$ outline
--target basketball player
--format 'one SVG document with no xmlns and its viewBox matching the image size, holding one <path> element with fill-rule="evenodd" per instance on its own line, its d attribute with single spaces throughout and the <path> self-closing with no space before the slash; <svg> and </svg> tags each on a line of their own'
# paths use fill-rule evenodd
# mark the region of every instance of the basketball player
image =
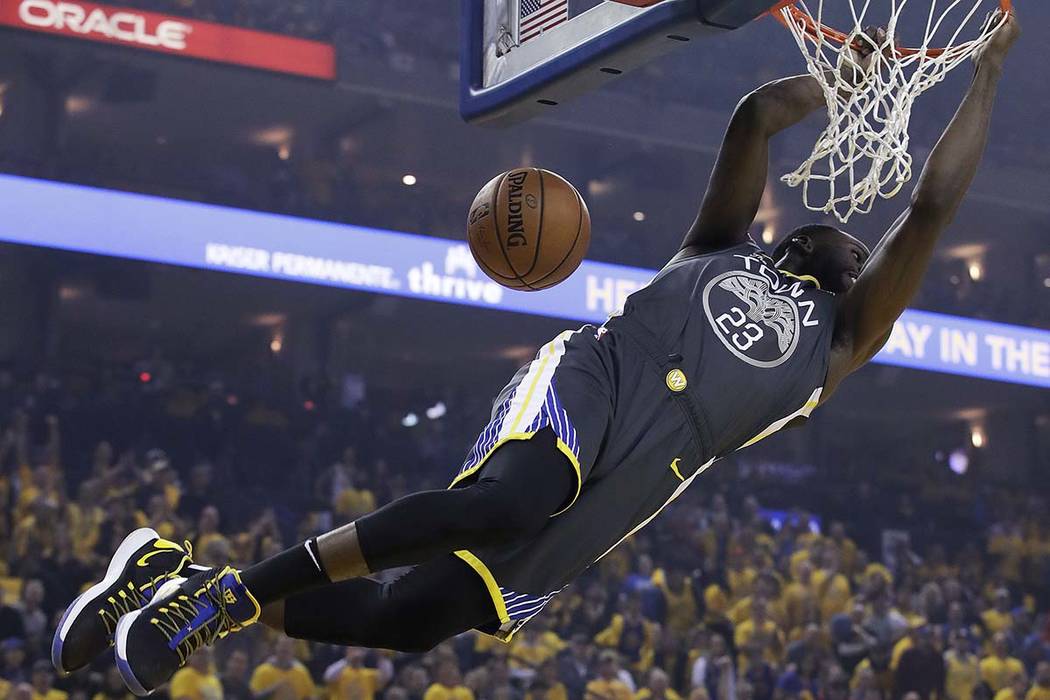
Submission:
<svg viewBox="0 0 1050 700">
<path fill-rule="evenodd" d="M 970 90 L 925 165 L 907 208 L 871 254 L 861 241 L 831 226 L 810 225 L 794 230 L 767 256 L 747 236 L 766 182 L 769 138 L 824 106 L 824 97 L 812 76 L 788 78 L 765 85 L 741 100 L 732 118 L 698 215 L 677 253 L 648 286 L 634 293 L 605 326 L 560 334 L 515 376 L 495 401 L 492 416 L 448 490 L 416 493 L 241 571 L 226 567 L 194 572 L 186 551 L 146 530 L 134 532 L 113 558 L 106 577 L 71 605 L 54 639 L 55 666 L 67 673 L 89 662 L 115 640 L 117 664 L 128 686 L 141 696 L 164 684 L 195 650 L 258 621 L 298 639 L 419 652 L 474 627 L 506 640 L 581 572 L 651 520 L 714 461 L 807 417 L 879 349 L 921 282 L 938 236 L 950 223 L 974 175 L 985 145 L 992 106 L 1005 55 L 1020 31 L 1012 17 L 979 55 Z M 406 565 L 416 567 L 392 583 L 376 583 L 367 574 Z"/>
</svg>

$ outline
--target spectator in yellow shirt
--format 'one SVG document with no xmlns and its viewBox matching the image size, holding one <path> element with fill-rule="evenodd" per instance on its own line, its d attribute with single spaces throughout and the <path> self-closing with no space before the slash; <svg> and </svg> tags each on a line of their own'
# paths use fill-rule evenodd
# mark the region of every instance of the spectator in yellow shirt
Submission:
<svg viewBox="0 0 1050 700">
<path fill-rule="evenodd" d="M 1019 523 L 1010 523 L 1002 526 L 998 526 L 988 540 L 986 553 L 998 557 L 999 573 L 1008 581 L 1016 582 L 1021 580 L 1021 567 L 1025 549 L 1025 543 Z"/>
<path fill-rule="evenodd" d="M 447 660 L 439 665 L 436 672 L 436 681 L 425 692 L 422 700 L 474 700 L 474 693 L 461 682 L 460 672 L 455 661 Z"/>
<path fill-rule="evenodd" d="M 633 700 L 633 691 L 620 677 L 619 661 L 617 653 L 611 650 L 606 650 L 599 655 L 598 678 L 588 682 L 585 688 L 584 700 Z"/>
<path fill-rule="evenodd" d="M 1042 661 L 1036 665 L 1034 683 L 1025 696 L 1025 700 L 1050 700 L 1050 662 Z"/>
<path fill-rule="evenodd" d="M 655 653 L 655 647 L 658 625 L 643 618 L 641 614 L 641 600 L 636 596 L 631 596 L 626 599 L 621 613 L 615 614 L 607 627 L 595 636 L 595 641 L 598 645 L 611 648 L 619 652 L 620 657 L 625 659 L 633 671 L 644 674 L 651 666 Z"/>
<path fill-rule="evenodd" d="M 1024 700 L 1027 688 L 1027 677 L 1023 670 L 1011 675 L 1008 684 L 994 695 L 994 700 Z"/>
<path fill-rule="evenodd" d="M 1007 631 L 1012 627 L 1013 619 L 1010 608 L 1010 595 L 1007 589 L 1002 587 L 996 590 L 993 607 L 981 613 L 980 617 L 983 624 L 990 635 Z"/>
<path fill-rule="evenodd" d="M 848 578 L 841 572 L 841 559 L 836 547 L 829 546 L 824 549 L 820 568 L 814 571 L 812 578 L 815 593 L 821 614 L 821 620 L 828 621 L 836 614 L 843 613 L 848 610 L 851 593 L 851 587 Z"/>
<path fill-rule="evenodd" d="M 385 685 L 388 679 L 385 673 L 375 668 L 368 668 L 364 666 L 367 650 L 357 647 L 348 647 L 343 659 L 330 665 L 323 674 L 329 700 L 375 700 L 376 693 Z"/>
<path fill-rule="evenodd" d="M 680 568 L 672 567 L 665 571 L 661 570 L 654 573 L 653 581 L 664 597 L 666 613 L 666 625 L 679 641 L 683 639 L 697 622 L 698 610 L 691 580 Z"/>
<path fill-rule="evenodd" d="M 842 522 L 836 521 L 831 524 L 828 537 L 838 547 L 842 570 L 848 575 L 854 573 L 857 560 L 858 548 L 854 541 L 846 536 L 845 529 Z"/>
<path fill-rule="evenodd" d="M 654 668 L 649 672 L 646 686 L 638 691 L 633 698 L 636 700 L 682 700 L 680 695 L 671 687 L 668 675 L 662 669 Z"/>
<path fill-rule="evenodd" d="M 215 506 L 209 505 L 202 509 L 198 522 L 197 533 L 193 539 L 193 547 L 195 552 L 202 553 L 206 552 L 213 542 L 222 541 L 229 547 L 229 543 L 225 536 L 219 531 L 220 517 L 219 511 Z"/>
<path fill-rule="evenodd" d="M 161 494 L 153 494 L 148 501 L 147 514 L 149 524 L 163 539 L 174 539 L 180 529 L 181 524 L 170 507 L 165 497 Z"/>
<path fill-rule="evenodd" d="M 812 563 L 807 559 L 803 559 L 796 565 L 794 579 L 785 586 L 782 598 L 786 628 L 791 630 L 803 627 L 808 612 L 816 602 L 812 577 L 813 571 Z"/>
<path fill-rule="evenodd" d="M 303 664 L 296 660 L 294 655 L 295 641 L 282 635 L 276 641 L 273 656 L 256 668 L 251 678 L 250 687 L 257 697 L 270 698 L 277 700 L 304 700 L 315 696 L 317 689 L 309 672 Z"/>
<path fill-rule="evenodd" d="M 76 502 L 68 504 L 67 509 L 71 542 L 74 547 L 74 555 L 81 560 L 89 560 L 99 542 L 102 524 L 107 520 L 107 513 L 101 506 L 103 491 L 103 484 L 98 479 L 90 479 L 81 483 L 78 489 L 78 497 Z"/>
<path fill-rule="evenodd" d="M 188 664 L 177 672 L 172 678 L 169 693 L 171 700 L 222 700 L 223 694 L 221 682 L 213 670 L 211 649 L 205 647 L 197 651 L 189 660 Z"/>
<path fill-rule="evenodd" d="M 752 616 L 752 608 L 755 598 L 762 598 L 766 600 L 767 610 L 770 616 L 778 626 L 784 626 L 786 619 L 786 613 L 783 605 L 780 601 L 780 584 L 776 576 L 770 571 L 766 570 L 758 574 L 753 585 L 753 594 L 742 598 L 730 609 L 728 616 L 733 625 L 739 625 Z"/>
<path fill-rule="evenodd" d="M 558 669 L 556 661 L 551 659 L 542 664 L 536 677 L 525 696 L 525 700 L 568 700 L 568 692 L 566 686 L 558 679 Z"/>
<path fill-rule="evenodd" d="M 538 626 L 532 629 L 527 626 L 516 634 L 510 645 L 509 652 L 510 667 L 516 670 L 526 670 L 535 671 L 548 660 L 554 657 L 559 649 L 544 639 L 544 631 Z"/>
<path fill-rule="evenodd" d="M 350 487 L 340 492 L 334 500 L 334 508 L 338 516 L 348 519 L 355 519 L 376 509 L 376 500 L 372 491 L 363 488 L 359 489 Z"/>
<path fill-rule="evenodd" d="M 761 649 L 766 660 L 775 664 L 778 660 L 783 648 L 783 636 L 781 631 L 769 616 L 768 611 L 768 604 L 766 599 L 756 596 L 751 604 L 752 616 L 737 626 L 734 635 L 734 641 L 739 651 L 753 644 Z M 743 661 L 742 654 L 739 661 Z"/>
<path fill-rule="evenodd" d="M 33 689 L 32 694 L 32 700 L 65 700 L 69 696 L 66 692 L 53 688 L 54 676 L 53 667 L 49 661 L 42 659 L 33 663 L 31 681 Z"/>
<path fill-rule="evenodd" d="M 948 700 L 972 700 L 973 689 L 981 681 L 978 657 L 973 653 L 969 636 L 960 630 L 951 632 L 949 639 L 950 648 L 944 653 L 946 677 L 945 684 L 945 689 Z"/>
<path fill-rule="evenodd" d="M 999 632 L 993 638 L 993 653 L 981 659 L 979 664 L 981 680 L 988 684 L 993 691 L 997 692 L 1007 687 L 1014 676 L 1023 672 L 1023 664 L 1017 659 L 1008 655 L 1008 641 L 1005 633 Z"/>
</svg>

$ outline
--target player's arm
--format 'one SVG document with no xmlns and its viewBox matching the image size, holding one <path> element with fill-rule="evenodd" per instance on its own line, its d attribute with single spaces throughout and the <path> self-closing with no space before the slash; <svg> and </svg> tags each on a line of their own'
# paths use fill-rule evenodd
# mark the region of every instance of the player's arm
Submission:
<svg viewBox="0 0 1050 700">
<path fill-rule="evenodd" d="M 975 174 L 986 144 L 992 108 L 1004 57 L 1020 32 L 1016 18 L 1012 15 L 976 59 L 976 67 L 972 83 L 956 114 L 931 153 L 911 197 L 910 205 L 884 236 L 872 254 L 856 282 L 844 296 L 836 323 L 832 363 L 827 386 L 832 387 L 845 376 L 867 362 L 885 344 L 894 323 L 918 290 L 939 235 L 951 222 Z"/>
<path fill-rule="evenodd" d="M 682 248 L 689 248 L 691 252 L 706 252 L 736 245 L 746 240 L 748 228 L 756 215 L 766 183 L 769 154 L 769 139 L 775 134 L 797 123 L 811 113 L 827 105 L 817 80 L 807 75 L 776 80 L 760 87 L 743 98 L 736 107 L 726 132 L 697 217 L 684 238 Z"/>
</svg>

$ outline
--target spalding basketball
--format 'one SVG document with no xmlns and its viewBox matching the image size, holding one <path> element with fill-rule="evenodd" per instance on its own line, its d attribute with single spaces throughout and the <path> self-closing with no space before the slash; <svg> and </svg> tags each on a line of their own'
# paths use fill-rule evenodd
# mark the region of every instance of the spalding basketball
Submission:
<svg viewBox="0 0 1050 700">
<path fill-rule="evenodd" d="M 478 265 L 493 280 L 511 289 L 530 291 L 545 289 L 561 282 L 576 270 L 586 254 L 590 240 L 590 217 L 586 206 L 577 190 L 566 180 L 553 172 L 537 168 L 519 168 L 504 173 L 492 179 L 478 193 L 470 209 L 468 220 L 469 246 Z"/>
</svg>

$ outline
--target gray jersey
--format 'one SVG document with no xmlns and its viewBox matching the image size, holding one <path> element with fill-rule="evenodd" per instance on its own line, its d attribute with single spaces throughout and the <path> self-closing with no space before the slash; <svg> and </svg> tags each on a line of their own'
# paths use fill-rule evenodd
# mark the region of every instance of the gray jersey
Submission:
<svg viewBox="0 0 1050 700">
<path fill-rule="evenodd" d="M 834 295 L 821 291 L 813 279 L 801 279 L 775 269 L 772 260 L 751 242 L 711 254 L 674 259 L 648 285 L 629 296 L 623 310 L 600 328 L 589 327 L 559 336 L 516 374 L 494 404 L 492 417 L 454 483 L 466 483 L 505 439 L 526 439 L 545 426 L 555 430 L 559 445 L 578 477 L 576 497 L 533 539 L 514 547 L 496 547 L 456 553 L 482 576 L 492 594 L 500 621 L 491 628 L 505 638 L 540 610 L 552 595 L 627 537 L 648 523 L 716 459 L 769 435 L 792 422 L 806 419 L 818 402 L 827 372 L 836 304 Z"/>
<path fill-rule="evenodd" d="M 609 321 L 608 329 L 635 327 L 650 339 L 651 351 L 682 356 L 678 362 L 688 382 L 685 392 L 695 405 L 703 445 L 701 459 L 717 458 L 743 446 L 785 417 L 818 400 L 827 372 L 836 304 L 834 295 L 820 290 L 814 278 L 801 279 L 775 269 L 772 259 L 751 242 L 714 254 L 677 259 L 662 270 L 648 286 L 629 296 L 622 315 Z"/>
</svg>

